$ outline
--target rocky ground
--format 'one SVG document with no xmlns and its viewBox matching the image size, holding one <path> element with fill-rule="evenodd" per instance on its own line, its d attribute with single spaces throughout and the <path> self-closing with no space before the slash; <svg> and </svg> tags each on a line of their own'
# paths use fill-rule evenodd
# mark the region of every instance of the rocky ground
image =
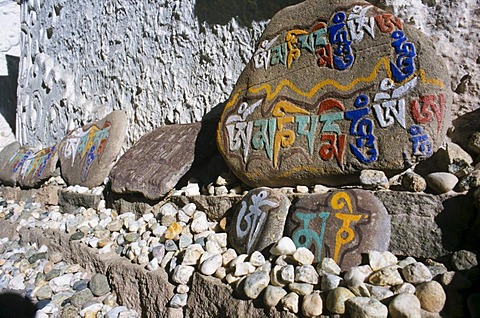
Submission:
<svg viewBox="0 0 480 318">
<path fill-rule="evenodd" d="M 0 200 L 0 220 L 19 233 L 38 230 L 46 232 L 53 231 L 67 237 L 69 243 L 76 242 L 106 259 L 117 257 L 126 258 L 143 272 L 166 273 L 165 284 L 172 287 L 165 289 L 169 310 L 157 315 L 174 317 L 203 315 L 202 309 L 193 304 L 199 294 L 192 285 L 198 275 L 211 276 L 220 284 L 230 287 L 235 299 L 253 300 L 257 307 L 264 308 L 263 315 L 297 315 L 307 317 L 326 315 L 342 315 L 360 317 L 398 317 L 479 316 L 480 278 L 476 254 L 466 251 L 460 251 L 441 261 L 408 257 L 398 257 L 389 252 L 371 252 L 362 264 L 342 273 L 332 259 L 324 259 L 320 264 L 313 264 L 313 253 L 303 248 L 297 248 L 289 238 L 283 238 L 266 253 L 239 254 L 227 244 L 226 219 L 216 222 L 209 220 L 206 213 L 198 210 L 195 204 L 190 203 L 180 208 L 171 203 L 162 204 L 151 212 L 140 217 L 133 213 L 125 213 L 118 215 L 116 211 L 105 207 L 105 201 L 101 200 L 95 208 L 79 208 L 71 213 L 63 213 L 58 205 L 43 207 L 30 197 L 19 202 Z M 39 317 L 134 317 L 146 314 L 141 306 L 109 286 L 115 277 L 85 270 L 57 251 L 51 251 L 45 246 L 23 241 L 11 233 L 0 241 L 0 291 L 12 290 L 33 303 Z M 69 187 L 70 191 L 86 194 L 100 193 L 101 188 L 89 190 L 81 187 Z M 205 304 L 216 301 L 215 295 L 210 299 L 204 299 Z"/>
</svg>

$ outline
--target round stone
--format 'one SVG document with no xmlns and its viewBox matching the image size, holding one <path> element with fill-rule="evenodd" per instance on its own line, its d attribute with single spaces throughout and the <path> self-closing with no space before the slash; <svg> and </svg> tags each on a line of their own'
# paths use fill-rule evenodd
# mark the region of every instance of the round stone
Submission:
<svg viewBox="0 0 480 318">
<path fill-rule="evenodd" d="M 351 317 L 364 318 L 387 318 L 388 314 L 388 308 L 378 300 L 372 298 L 362 297 L 355 297 L 347 300 L 345 304 L 346 304 L 347 313 L 349 313 Z"/>
<path fill-rule="evenodd" d="M 256 299 L 263 290 L 269 285 L 270 279 L 269 274 L 263 271 L 259 271 L 252 274 L 246 277 L 244 281 L 244 289 L 245 295 L 251 299 Z"/>
<path fill-rule="evenodd" d="M 266 287 L 264 295 L 264 304 L 268 307 L 276 307 L 277 305 L 280 301 L 287 293 L 287 291 L 281 287 L 270 285 Z"/>
<path fill-rule="evenodd" d="M 420 262 L 415 262 L 417 263 L 410 264 L 406 266 L 402 269 L 402 274 L 406 282 L 413 284 L 417 284 L 426 282 L 432 280 L 432 275 L 427 266 Z"/>
<path fill-rule="evenodd" d="M 314 289 L 314 287 L 312 284 L 300 283 L 290 283 L 288 286 L 288 287 L 291 291 L 296 293 L 300 296 L 303 296 L 308 295 L 312 293 Z"/>
<path fill-rule="evenodd" d="M 281 304 L 283 308 L 283 310 L 288 311 L 294 313 L 298 313 L 299 308 L 299 295 L 293 292 L 290 292 L 281 299 Z"/>
<path fill-rule="evenodd" d="M 356 296 L 348 289 L 343 287 L 337 287 L 329 292 L 326 299 L 326 308 L 331 312 L 335 314 L 345 314 L 345 301 Z"/>
<path fill-rule="evenodd" d="M 270 249 L 270 253 L 273 255 L 278 255 L 276 256 L 283 255 L 293 255 L 297 249 L 294 243 L 291 238 L 287 237 L 283 237 Z"/>
<path fill-rule="evenodd" d="M 89 286 L 90 289 L 93 294 L 94 295 L 98 297 L 107 294 L 111 290 L 110 286 L 108 282 L 108 278 L 104 275 L 99 273 L 95 273 L 92 277 L 90 281 Z"/>
<path fill-rule="evenodd" d="M 303 313 L 305 317 L 316 317 L 321 315 L 322 314 L 323 306 L 323 302 L 319 291 L 314 292 L 314 293 L 307 295 L 303 297 L 302 306 L 301 308 Z"/>
<path fill-rule="evenodd" d="M 215 255 L 214 255 L 207 259 L 201 264 L 200 268 L 200 272 L 205 275 L 213 275 L 222 264 L 222 256 L 219 254 Z"/>
<path fill-rule="evenodd" d="M 388 307 L 389 309 L 389 313 L 392 318 L 402 318 L 406 317 L 417 318 L 422 318 L 421 311 L 421 307 L 420 302 L 416 296 L 412 294 L 407 293 L 403 293 L 398 295 L 393 298 Z"/>
<path fill-rule="evenodd" d="M 441 311 L 445 305 L 446 299 L 446 295 L 441 284 L 435 281 L 430 281 L 416 286 L 416 292 L 415 294 L 419 300 L 422 308 L 428 311 L 433 313 L 437 313 Z"/>
<path fill-rule="evenodd" d="M 313 253 L 308 249 L 304 247 L 299 247 L 295 252 L 292 257 L 301 265 L 311 265 L 313 262 L 315 257 Z"/>
<path fill-rule="evenodd" d="M 87 288 L 80 291 L 77 291 L 70 299 L 70 303 L 78 308 L 80 308 L 85 304 L 93 300 L 94 296 L 91 290 Z"/>
<path fill-rule="evenodd" d="M 427 185 L 438 194 L 446 193 L 454 189 L 455 186 L 458 182 L 458 178 L 454 175 L 449 173 L 443 172 L 436 172 L 430 174 L 426 176 Z"/>
</svg>

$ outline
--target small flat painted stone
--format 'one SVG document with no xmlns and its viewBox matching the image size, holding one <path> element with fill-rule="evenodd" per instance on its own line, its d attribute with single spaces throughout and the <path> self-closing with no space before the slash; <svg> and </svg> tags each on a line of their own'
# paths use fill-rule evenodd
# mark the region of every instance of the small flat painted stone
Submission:
<svg viewBox="0 0 480 318">
<path fill-rule="evenodd" d="M 143 137 L 121 157 L 113 169 L 110 175 L 112 182 L 112 191 L 119 193 L 142 193 L 147 199 L 158 200 L 164 197 L 169 191 L 173 189 L 182 177 L 191 169 L 193 164 L 204 164 L 202 169 L 207 171 L 205 161 L 218 153 L 214 141 L 215 126 L 207 122 L 177 125 L 169 125 L 157 128 Z"/>
<path fill-rule="evenodd" d="M 0 181 L 7 185 L 18 185 L 22 187 L 33 187 L 38 185 L 43 181 L 51 177 L 53 172 L 55 171 L 58 160 L 58 146 L 53 146 L 38 150 L 33 149 L 29 147 L 22 147 L 16 142 L 7 146 L 0 154 L 0 164 L 2 167 L 0 174 Z"/>
<path fill-rule="evenodd" d="M 320 262 L 324 258 L 332 258 L 344 271 L 361 263 L 362 253 L 367 253 L 372 250 L 379 251 L 386 251 L 389 245 L 390 235 L 390 218 L 383 204 L 371 193 L 366 190 L 350 190 L 330 192 L 325 194 L 313 194 L 299 198 L 293 205 L 287 221 L 285 234 L 292 238 L 297 247 L 305 247 L 311 250 L 315 256 L 315 263 Z"/>
<path fill-rule="evenodd" d="M 267 186 L 274 187 L 323 184 L 334 185 L 350 183 L 364 169 L 385 171 L 389 177 L 428 157 L 444 143 L 447 129 L 450 125 L 452 96 L 444 63 L 436 54 L 432 41 L 418 30 L 404 23 L 398 18 L 364 1 L 342 0 L 308 0 L 280 11 L 272 19 L 258 43 L 256 50 L 236 84 L 225 108 L 219 124 L 217 141 L 220 151 L 233 172 L 243 181 L 252 187 Z"/>
<path fill-rule="evenodd" d="M 59 154 L 62 176 L 68 185 L 80 185 L 92 188 L 101 185 L 110 172 L 120 151 L 125 139 L 127 124 L 126 114 L 122 111 L 117 110 L 111 113 L 101 120 L 77 129 L 67 135 L 60 144 L 59 149 Z"/>
<path fill-rule="evenodd" d="M 0 152 L 0 182 L 5 185 L 11 186 L 15 186 L 18 174 L 12 172 L 12 169 L 9 169 L 10 163 L 9 165 L 10 159 L 20 150 L 21 146 L 19 142 L 16 141 L 3 148 Z"/>
<path fill-rule="evenodd" d="M 260 251 L 275 243 L 282 238 L 290 202 L 286 195 L 278 191 L 267 188 L 256 188 L 245 195 L 241 201 L 237 204 L 228 232 L 228 238 L 231 245 L 239 254 L 249 254 L 255 251 Z"/>
</svg>

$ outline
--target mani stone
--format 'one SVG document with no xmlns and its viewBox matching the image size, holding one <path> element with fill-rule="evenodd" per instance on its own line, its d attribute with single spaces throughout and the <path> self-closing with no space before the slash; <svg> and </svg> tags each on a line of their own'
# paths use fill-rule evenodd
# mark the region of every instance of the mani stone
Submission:
<svg viewBox="0 0 480 318">
<path fill-rule="evenodd" d="M 79 185 L 91 188 L 101 185 L 110 172 L 120 151 L 125 139 L 127 124 L 126 114 L 122 111 L 117 110 L 111 113 L 101 120 L 91 124 L 78 128 L 67 135 L 60 144 L 59 149 L 59 154 L 62 176 L 68 185 Z"/>
<path fill-rule="evenodd" d="M 287 196 L 279 191 L 263 187 L 252 190 L 247 193 L 237 205 L 228 231 L 228 238 L 231 245 L 239 254 L 249 254 L 255 251 L 260 251 L 277 242 L 282 238 L 285 224 L 290 206 L 290 202 Z"/>
<path fill-rule="evenodd" d="M 362 169 L 382 170 L 390 177 L 432 155 L 445 141 L 447 129 L 450 125 L 452 98 L 445 65 L 436 54 L 432 41 L 419 31 L 404 23 L 398 18 L 364 1 L 336 0 L 309 0 L 286 8 L 273 17 L 259 41 L 255 53 L 239 78 L 225 107 L 218 128 L 217 142 L 221 153 L 232 171 L 244 182 L 253 187 L 265 186 L 274 187 L 321 184 L 333 186 L 354 182 Z"/>
<path fill-rule="evenodd" d="M 18 185 L 22 187 L 34 187 L 38 185 L 43 181 L 51 177 L 56 168 L 58 157 L 57 145 L 38 150 L 28 147 L 22 147 L 18 142 L 14 142 L 3 149 L 0 153 L 0 165 L 1 169 L 0 174 L 0 182 L 11 186 Z"/>
<path fill-rule="evenodd" d="M 196 164 L 203 165 L 204 171 L 208 159 L 212 157 L 217 152 L 214 141 L 215 130 L 209 122 L 197 122 L 199 123 L 169 125 L 157 128 L 143 137 L 121 157 L 111 172 L 110 177 L 112 184 L 112 191 L 120 194 L 127 193 L 140 193 L 149 200 L 158 200 L 164 197 L 170 190 L 174 189 L 181 178 Z"/>
<path fill-rule="evenodd" d="M 285 234 L 292 238 L 297 247 L 305 247 L 311 250 L 315 256 L 315 263 L 320 262 L 325 258 L 331 258 L 344 270 L 360 264 L 362 260 L 362 255 L 372 251 L 386 251 L 389 245 L 390 237 L 390 218 L 383 204 L 370 192 L 364 190 L 352 189 L 354 190 L 337 191 L 324 194 L 315 194 L 299 198 L 292 206 L 287 220 Z"/>
</svg>

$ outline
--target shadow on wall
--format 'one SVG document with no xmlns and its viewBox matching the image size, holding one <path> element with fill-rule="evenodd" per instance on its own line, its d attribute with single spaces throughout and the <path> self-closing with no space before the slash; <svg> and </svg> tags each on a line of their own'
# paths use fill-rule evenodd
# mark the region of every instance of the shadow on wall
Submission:
<svg viewBox="0 0 480 318">
<path fill-rule="evenodd" d="M 209 24 L 219 24 L 226 25 L 234 16 L 241 25 L 246 26 L 251 25 L 252 21 L 261 21 L 271 19 L 277 12 L 285 7 L 302 2 L 302 0 L 219 0 L 196 0 L 195 13 L 198 18 L 200 23 L 205 22 Z"/>
<path fill-rule="evenodd" d="M 13 132 L 17 131 L 16 130 L 16 119 L 17 97 L 17 82 L 19 70 L 19 57 L 14 56 L 6 55 L 8 74 L 8 76 L 0 76 L 0 113 L 5 119 L 10 126 Z"/>
<path fill-rule="evenodd" d="M 34 318 L 37 309 L 30 301 L 23 297 L 15 293 L 2 293 L 0 296 L 0 318 Z"/>
</svg>

